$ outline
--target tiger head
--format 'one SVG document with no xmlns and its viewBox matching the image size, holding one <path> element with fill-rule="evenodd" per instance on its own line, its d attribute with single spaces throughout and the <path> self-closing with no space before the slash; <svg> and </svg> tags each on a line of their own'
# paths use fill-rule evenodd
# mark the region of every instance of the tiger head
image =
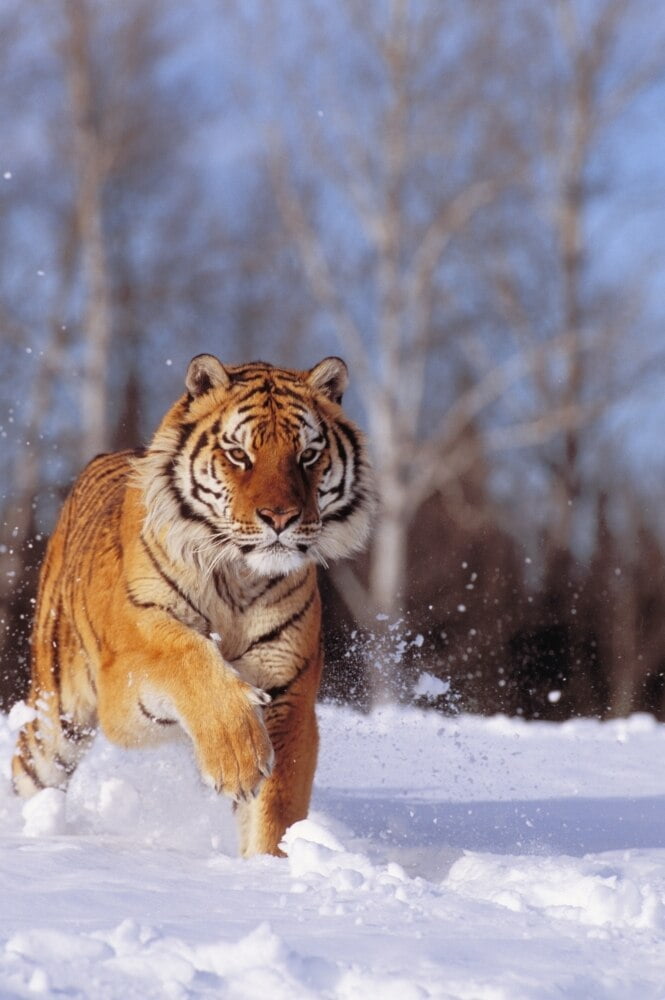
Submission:
<svg viewBox="0 0 665 1000">
<path fill-rule="evenodd" d="M 265 576 L 288 573 L 311 561 L 325 564 L 328 559 L 345 556 L 364 547 L 375 502 L 370 470 L 362 435 L 341 410 L 340 402 L 348 380 L 347 367 L 340 358 L 328 357 L 309 371 L 286 370 L 261 362 L 229 367 L 207 353 L 191 360 L 186 377 L 187 392 L 166 415 L 139 467 L 147 512 L 146 525 L 160 534 L 174 556 L 196 562 L 201 568 L 213 568 L 223 561 L 243 561 L 250 570 Z"/>
</svg>

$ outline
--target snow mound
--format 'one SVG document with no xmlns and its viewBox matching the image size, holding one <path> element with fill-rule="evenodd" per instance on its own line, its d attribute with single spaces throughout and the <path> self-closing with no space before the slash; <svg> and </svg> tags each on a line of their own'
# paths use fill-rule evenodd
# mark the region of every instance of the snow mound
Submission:
<svg viewBox="0 0 665 1000">
<path fill-rule="evenodd" d="M 16 934 L 5 945 L 5 958 L 11 963 L 11 982 L 14 990 L 50 994 L 69 993 L 73 985 L 85 975 L 91 995 L 122 995 L 126 998 L 185 998 L 193 995 L 218 996 L 250 1000 L 262 996 L 275 1000 L 314 999 L 330 980 L 330 963 L 322 959 L 308 961 L 289 948 L 267 923 L 260 924 L 248 934 L 235 941 L 219 940 L 204 944 L 190 944 L 176 936 L 165 935 L 157 929 L 127 919 L 109 932 L 74 934 L 51 930 L 37 930 Z M 74 961 L 77 967 L 76 977 L 71 976 Z"/>
<path fill-rule="evenodd" d="M 112 835 L 149 844 L 179 849 L 198 850 L 221 849 L 230 854 L 237 853 L 235 826 L 229 801 L 202 784 L 189 743 L 183 741 L 160 747 L 158 751 L 126 750 L 114 746 L 99 733 L 84 761 L 74 774 L 66 796 L 66 814 L 68 831 L 77 834 Z"/>
<path fill-rule="evenodd" d="M 51 836 L 64 833 L 66 829 L 65 809 L 66 805 L 66 796 L 63 791 L 53 788 L 44 788 L 22 806 L 22 814 L 24 821 L 23 834 L 32 837 Z"/>
<path fill-rule="evenodd" d="M 393 862 L 381 867 L 374 866 L 365 855 L 348 852 L 329 830 L 311 819 L 307 819 L 294 824 L 287 830 L 280 845 L 288 857 L 290 874 L 295 879 L 304 879 L 307 884 L 325 881 L 327 888 L 337 891 L 382 887 L 395 890 L 409 881 L 401 867 Z"/>
<path fill-rule="evenodd" d="M 602 927 L 656 929 L 663 926 L 663 898 L 648 882 L 640 884 L 621 870 L 620 864 L 586 858 L 504 857 L 469 852 L 453 864 L 443 885 L 464 897 L 494 904 L 516 912 L 537 911 L 549 918 L 575 921 L 583 925 Z"/>
</svg>

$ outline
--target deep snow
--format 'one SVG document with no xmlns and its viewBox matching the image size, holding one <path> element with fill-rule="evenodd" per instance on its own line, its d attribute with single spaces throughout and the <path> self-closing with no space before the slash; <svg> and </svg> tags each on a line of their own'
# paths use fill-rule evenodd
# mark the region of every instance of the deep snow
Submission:
<svg viewBox="0 0 665 1000">
<path fill-rule="evenodd" d="M 293 998 L 515 1000 L 549 998 L 664 1000 L 665 987 L 665 727 L 645 715 L 608 723 L 576 721 L 561 725 L 440 714 L 393 707 L 367 717 L 326 705 L 320 707 L 322 742 L 312 815 L 287 833 L 288 859 L 237 860 L 230 808 L 200 783 L 187 744 L 156 751 L 121 752 L 99 737 L 66 794 L 48 790 L 24 806 L 9 791 L 9 760 L 19 714 L 0 719 L 0 997 L 56 997 L 131 1000 L 167 997 Z"/>
</svg>

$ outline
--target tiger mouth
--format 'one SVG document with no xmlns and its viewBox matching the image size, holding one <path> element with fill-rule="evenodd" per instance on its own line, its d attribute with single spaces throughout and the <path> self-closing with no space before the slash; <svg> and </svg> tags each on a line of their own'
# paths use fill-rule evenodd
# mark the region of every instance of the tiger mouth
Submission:
<svg viewBox="0 0 665 1000">
<path fill-rule="evenodd" d="M 243 546 L 243 554 L 250 569 L 262 575 L 286 574 L 301 568 L 304 563 L 313 558 L 313 553 L 310 545 L 285 542 L 276 540 L 263 545 Z"/>
<path fill-rule="evenodd" d="M 259 551 L 271 553 L 297 552 L 304 553 L 308 551 L 310 547 L 310 543 L 302 543 L 293 542 L 289 544 L 279 539 L 277 539 L 262 548 Z"/>
<path fill-rule="evenodd" d="M 293 542 L 289 543 L 278 539 L 264 544 L 250 543 L 239 544 L 240 549 L 244 554 L 257 553 L 265 554 L 268 553 L 273 554 L 296 553 L 306 553 L 310 548 L 312 543 L 306 542 Z"/>
</svg>

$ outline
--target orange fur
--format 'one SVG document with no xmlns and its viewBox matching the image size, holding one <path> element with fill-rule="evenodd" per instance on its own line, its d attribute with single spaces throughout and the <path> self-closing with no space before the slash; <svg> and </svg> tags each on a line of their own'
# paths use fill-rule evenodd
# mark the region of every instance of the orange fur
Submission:
<svg viewBox="0 0 665 1000">
<path fill-rule="evenodd" d="M 42 568 L 32 644 L 32 677 L 28 702 L 36 715 L 20 732 L 13 763 L 14 787 L 26 797 L 47 786 L 64 787 L 99 726 L 112 741 L 128 747 L 155 745 L 183 730 L 191 740 L 203 779 L 236 801 L 242 854 L 277 853 L 285 828 L 307 814 L 318 748 L 315 705 L 322 667 L 320 602 L 315 563 L 359 549 L 366 537 L 372 505 L 372 492 L 362 438 L 338 407 L 347 372 L 340 359 L 326 359 L 309 372 L 288 371 L 260 363 L 231 368 L 206 355 L 192 359 L 187 376 L 188 392 L 168 412 L 146 452 L 98 456 L 83 472 L 65 503 Z"/>
</svg>

